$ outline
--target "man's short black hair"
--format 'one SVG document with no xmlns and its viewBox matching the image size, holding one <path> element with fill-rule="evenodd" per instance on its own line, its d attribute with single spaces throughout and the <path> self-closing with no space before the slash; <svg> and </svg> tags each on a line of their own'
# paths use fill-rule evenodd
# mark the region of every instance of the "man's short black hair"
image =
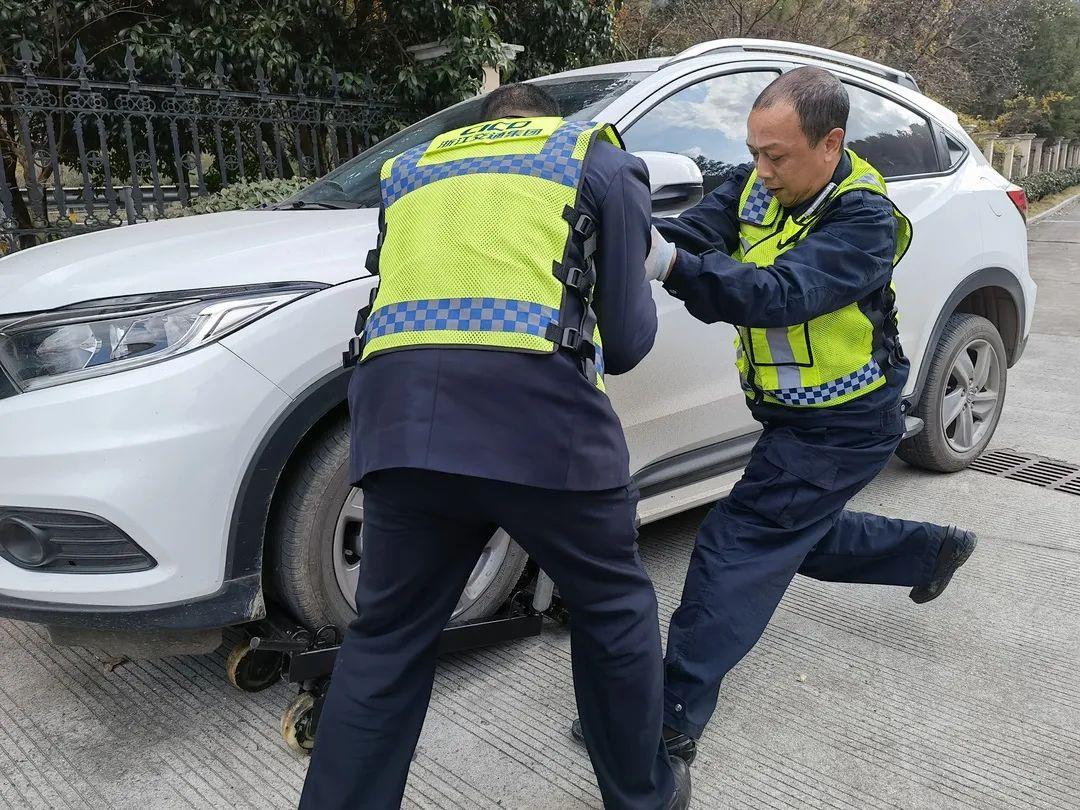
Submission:
<svg viewBox="0 0 1080 810">
<path fill-rule="evenodd" d="M 490 92 L 484 100 L 481 110 L 481 120 L 487 121 L 510 116 L 558 116 L 560 112 L 558 102 L 545 90 L 536 84 L 514 83 L 501 86 Z"/>
<path fill-rule="evenodd" d="M 829 71 L 819 67 L 807 66 L 784 73 L 765 88 L 753 103 L 753 109 L 768 108 L 785 101 L 793 106 L 798 116 L 801 129 L 813 147 L 834 128 L 846 129 L 849 111 L 849 97 L 842 83 Z"/>
</svg>

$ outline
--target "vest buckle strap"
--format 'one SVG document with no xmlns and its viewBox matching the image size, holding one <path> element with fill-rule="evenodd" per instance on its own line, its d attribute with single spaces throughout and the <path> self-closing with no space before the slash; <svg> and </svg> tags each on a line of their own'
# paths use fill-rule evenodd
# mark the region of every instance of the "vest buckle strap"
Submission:
<svg viewBox="0 0 1080 810">
<path fill-rule="evenodd" d="M 362 353 L 363 347 L 363 341 L 362 337 L 358 335 L 349 340 L 346 351 L 342 352 L 342 360 L 343 368 L 347 369 L 356 366 Z"/>
<path fill-rule="evenodd" d="M 567 266 L 555 261 L 553 268 L 553 275 L 568 287 L 574 290 L 583 298 L 588 298 L 596 281 L 596 273 L 595 268 L 591 266 L 584 270 L 577 267 Z"/>
<path fill-rule="evenodd" d="M 368 251 L 365 262 L 365 268 L 373 275 L 379 275 L 379 264 L 380 248 L 376 247 Z"/>
<path fill-rule="evenodd" d="M 578 210 L 572 206 L 565 205 L 562 216 L 571 226 L 576 233 L 585 238 L 590 237 L 596 230 L 595 222 L 592 217 Z"/>
<path fill-rule="evenodd" d="M 591 340 L 584 336 L 580 329 L 573 327 L 563 327 L 556 323 L 550 323 L 546 329 L 545 338 L 551 341 L 561 348 L 565 348 L 576 353 L 589 360 L 595 360 L 595 348 Z"/>
<path fill-rule="evenodd" d="M 371 303 L 361 308 L 357 311 L 357 315 L 354 327 L 354 334 L 359 335 L 363 333 L 367 321 L 372 309 Z"/>
<path fill-rule="evenodd" d="M 573 226 L 574 230 L 583 237 L 587 238 L 593 234 L 595 230 L 595 223 L 592 217 L 587 214 L 580 214 Z"/>
</svg>

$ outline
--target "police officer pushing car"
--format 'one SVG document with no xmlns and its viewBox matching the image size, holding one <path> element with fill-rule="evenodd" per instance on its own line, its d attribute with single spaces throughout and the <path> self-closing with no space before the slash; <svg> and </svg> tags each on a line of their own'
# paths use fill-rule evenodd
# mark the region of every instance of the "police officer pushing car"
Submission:
<svg viewBox="0 0 1080 810">
<path fill-rule="evenodd" d="M 508 85 L 488 95 L 478 124 L 444 134 L 394 157 L 383 166 L 380 241 L 373 263 L 381 278 L 353 351 L 359 361 L 351 382 L 351 478 L 364 489 L 363 557 L 356 596 L 357 616 L 347 631 L 320 721 L 300 807 L 320 810 L 399 807 L 432 688 L 439 637 L 483 548 L 498 526 L 506 530 L 556 583 L 570 615 L 575 690 L 589 752 L 606 808 L 686 808 L 690 797 L 689 773 L 682 760 L 669 760 L 662 738 L 662 659 L 655 593 L 636 553 L 636 502 L 623 430 L 605 392 L 604 378 L 631 370 L 653 346 L 656 311 L 643 268 L 649 244 L 650 195 L 645 164 L 622 150 L 620 138 L 609 125 L 562 120 L 552 96 L 532 85 Z"/>
<path fill-rule="evenodd" d="M 748 118 L 748 144 L 755 163 L 735 170 L 715 191 L 676 219 L 656 220 L 646 271 L 703 323 L 723 321 L 737 326 L 737 368 L 749 408 L 763 428 L 741 480 L 709 513 L 697 535 L 680 605 L 671 620 L 666 657 L 664 735 L 670 752 L 692 762 L 697 740 L 714 711 L 722 678 L 756 644 L 795 573 L 827 581 L 907 586 L 917 604 L 935 599 L 976 547 L 973 532 L 847 510 L 844 505 L 883 469 L 903 436 L 905 421 L 901 394 L 910 368 L 899 343 L 892 276 L 912 237 L 911 224 L 890 200 L 879 171 L 843 145 L 850 102 L 841 82 L 826 70 L 805 66 L 782 75 L 759 95 Z M 572 729 L 578 738 L 591 721 L 584 717 Z"/>
</svg>

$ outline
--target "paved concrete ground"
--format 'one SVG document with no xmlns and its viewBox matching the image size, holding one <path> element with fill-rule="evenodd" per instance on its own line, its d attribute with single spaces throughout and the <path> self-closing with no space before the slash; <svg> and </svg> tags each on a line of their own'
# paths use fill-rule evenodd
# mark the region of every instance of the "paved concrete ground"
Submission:
<svg viewBox="0 0 1080 810">
<path fill-rule="evenodd" d="M 928 475 L 896 463 L 856 500 L 855 506 L 888 514 L 972 526 L 983 536 L 979 551 L 941 600 L 919 609 L 900 590 L 795 581 L 761 643 L 729 677 L 694 771 L 695 808 L 791 807 L 926 808 L 1080 808 L 1080 498 L 970 471 L 953 476 Z M 236 693 L 221 678 L 225 654 L 122 665 L 111 672 L 94 652 L 51 647 L 35 626 L 0 620 L 0 805 L 14 807 L 285 807 L 294 806 L 306 767 L 283 748 L 277 730 L 280 711 L 292 694 L 284 685 L 254 696 Z M 567 635 L 557 630 L 536 639 L 445 660 L 409 783 L 406 806 L 421 808 L 572 808 L 600 806 L 588 761 L 564 734 L 573 714 Z M 1080 463 L 1080 269 L 1080 204 L 1032 228 L 1031 259 L 1042 290 L 1028 356 L 1010 375 L 1008 405 L 994 444 Z M 643 557 L 656 582 L 664 625 L 676 604 L 700 510 L 650 527 L 642 533 Z"/>
</svg>

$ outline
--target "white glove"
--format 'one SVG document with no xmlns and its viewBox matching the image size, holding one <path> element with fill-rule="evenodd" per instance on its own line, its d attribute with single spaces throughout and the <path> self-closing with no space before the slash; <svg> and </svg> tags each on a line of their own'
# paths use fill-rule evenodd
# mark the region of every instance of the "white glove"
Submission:
<svg viewBox="0 0 1080 810">
<path fill-rule="evenodd" d="M 675 245 L 665 240 L 653 225 L 651 229 L 651 247 L 644 264 L 645 277 L 647 281 L 655 280 L 663 282 L 667 277 L 676 258 L 676 250 Z"/>
</svg>

